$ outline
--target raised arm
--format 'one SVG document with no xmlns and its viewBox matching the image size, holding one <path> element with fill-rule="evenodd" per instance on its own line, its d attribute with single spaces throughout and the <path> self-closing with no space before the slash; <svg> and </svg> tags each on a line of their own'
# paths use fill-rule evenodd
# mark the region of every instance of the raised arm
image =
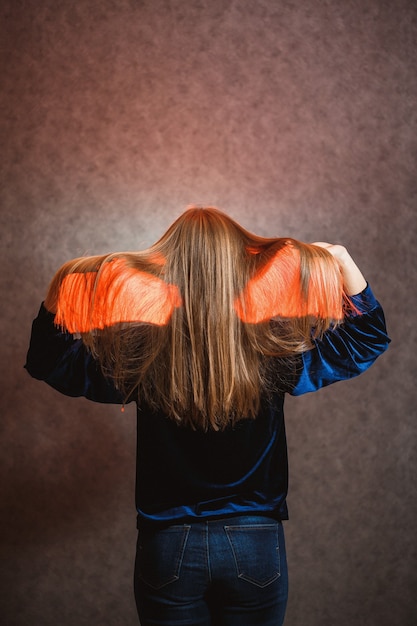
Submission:
<svg viewBox="0 0 417 626">
<path fill-rule="evenodd" d="M 295 384 L 290 392 L 293 395 L 299 395 L 317 390 L 335 382 L 352 378 L 366 371 L 387 348 L 390 340 L 387 334 L 383 310 L 360 270 L 344 246 L 317 241 L 316 245 L 327 249 L 338 261 L 342 272 L 345 292 L 352 300 L 353 308 L 346 315 L 344 322 L 334 330 L 328 330 L 320 340 L 315 340 L 313 349 L 304 353 Z"/>
<path fill-rule="evenodd" d="M 104 376 L 98 363 L 84 345 L 81 339 L 77 339 L 70 333 L 61 331 L 54 323 L 54 313 L 50 312 L 42 303 L 38 316 L 33 323 L 30 344 L 25 367 L 31 376 L 37 379 L 42 380 L 55 389 L 68 396 L 82 396 L 97 402 L 123 404 L 123 398 L 112 382 Z"/>
</svg>

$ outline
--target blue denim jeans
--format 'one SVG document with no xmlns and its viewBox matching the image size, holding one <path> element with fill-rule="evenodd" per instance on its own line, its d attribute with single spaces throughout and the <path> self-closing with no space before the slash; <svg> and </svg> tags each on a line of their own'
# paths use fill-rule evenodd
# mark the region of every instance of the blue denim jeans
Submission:
<svg viewBox="0 0 417 626">
<path fill-rule="evenodd" d="M 282 524 L 268 517 L 254 516 L 241 516 L 219 520 L 176 525 L 159 530 L 144 528 L 139 530 L 135 570 L 135 596 L 141 626 L 279 626 L 283 624 L 288 592 L 288 580 L 284 537 Z"/>
</svg>

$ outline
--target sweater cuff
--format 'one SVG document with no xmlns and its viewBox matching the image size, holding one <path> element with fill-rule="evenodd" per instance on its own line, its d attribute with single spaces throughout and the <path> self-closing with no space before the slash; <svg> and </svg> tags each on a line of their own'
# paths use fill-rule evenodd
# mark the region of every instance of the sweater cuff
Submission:
<svg viewBox="0 0 417 626">
<path fill-rule="evenodd" d="M 353 315 L 366 313 L 376 308 L 379 304 L 368 282 L 367 285 L 363 291 L 358 294 L 348 297 L 352 303 L 353 307 Z"/>
</svg>

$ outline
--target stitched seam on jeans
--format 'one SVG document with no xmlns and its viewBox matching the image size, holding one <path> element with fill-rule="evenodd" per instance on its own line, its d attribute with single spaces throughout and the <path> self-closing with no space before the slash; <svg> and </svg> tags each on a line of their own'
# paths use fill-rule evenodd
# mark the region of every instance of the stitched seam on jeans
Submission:
<svg viewBox="0 0 417 626">
<path fill-rule="evenodd" d="M 176 572 L 175 577 L 176 580 L 180 579 L 179 578 L 181 567 L 185 552 L 186 545 L 188 540 L 189 533 L 192 526 L 188 526 L 184 525 L 183 529 L 184 529 L 182 540 L 181 548 L 178 554 L 175 572 Z"/>
<path fill-rule="evenodd" d="M 208 523 L 206 523 L 205 530 L 206 551 L 207 568 L 208 574 L 208 578 L 210 583 L 212 582 L 211 565 L 210 560 L 209 539 L 209 528 Z"/>
</svg>

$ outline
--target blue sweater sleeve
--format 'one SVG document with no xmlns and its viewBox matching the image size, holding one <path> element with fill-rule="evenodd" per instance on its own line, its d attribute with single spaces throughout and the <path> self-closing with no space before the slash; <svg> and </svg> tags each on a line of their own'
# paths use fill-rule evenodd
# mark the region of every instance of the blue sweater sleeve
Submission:
<svg viewBox="0 0 417 626">
<path fill-rule="evenodd" d="M 387 334 L 383 311 L 368 284 L 363 292 L 353 297 L 352 300 L 358 312 L 348 315 L 340 326 L 333 330 L 327 331 L 321 340 L 314 341 L 314 347 L 302 355 L 301 365 L 297 373 L 295 383 L 289 393 L 295 396 L 314 391 L 338 381 L 352 378 L 367 370 L 373 363 L 387 348 L 390 341 Z"/>
<path fill-rule="evenodd" d="M 42 304 L 37 317 L 33 323 L 29 349 L 27 355 L 25 367 L 32 377 L 44 381 L 52 387 L 62 393 L 69 396 L 82 396 L 97 402 L 122 404 L 123 400 L 122 396 L 110 380 L 104 376 L 98 363 L 87 350 L 81 339 L 76 339 L 72 334 L 59 330 L 54 323 L 54 314 L 50 313 Z"/>
</svg>

